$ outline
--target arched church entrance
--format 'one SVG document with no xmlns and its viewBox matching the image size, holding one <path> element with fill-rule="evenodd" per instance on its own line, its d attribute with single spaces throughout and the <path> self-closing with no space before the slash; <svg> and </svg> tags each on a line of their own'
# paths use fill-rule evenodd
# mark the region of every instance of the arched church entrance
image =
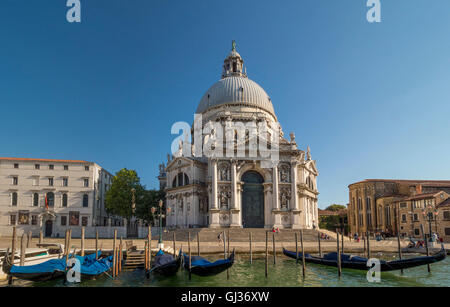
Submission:
<svg viewBox="0 0 450 307">
<path fill-rule="evenodd" d="M 264 189 L 263 185 L 264 179 L 258 172 L 252 171 L 248 171 L 244 173 L 241 179 L 244 183 L 243 187 L 242 200 L 242 224 L 244 228 L 264 228 Z"/>
</svg>

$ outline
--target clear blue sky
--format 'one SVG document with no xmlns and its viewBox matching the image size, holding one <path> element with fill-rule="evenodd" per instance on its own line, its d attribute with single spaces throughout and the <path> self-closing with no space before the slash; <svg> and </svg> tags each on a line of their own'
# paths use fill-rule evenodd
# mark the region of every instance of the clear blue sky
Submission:
<svg viewBox="0 0 450 307">
<path fill-rule="evenodd" d="M 165 160 L 174 136 L 170 134 L 171 125 L 177 121 L 191 122 L 197 105 L 204 92 L 220 77 L 221 66 L 234 38 L 248 68 L 249 77 L 261 85 L 271 97 L 278 117 L 286 134 L 293 130 L 302 149 L 309 145 L 319 168 L 320 207 L 348 201 L 348 184 L 367 178 L 450 179 L 450 17 L 450 0 L 382 0 L 382 23 L 367 23 L 365 0 L 220 1 L 216 0 L 82 0 L 82 24 L 71 24 L 66 21 L 66 0 L 1 0 L 0 5 L 0 91 L 1 117 L 0 124 L 0 156 L 93 160 L 113 173 L 124 167 L 137 170 L 147 188 L 157 187 L 158 164 Z"/>
</svg>

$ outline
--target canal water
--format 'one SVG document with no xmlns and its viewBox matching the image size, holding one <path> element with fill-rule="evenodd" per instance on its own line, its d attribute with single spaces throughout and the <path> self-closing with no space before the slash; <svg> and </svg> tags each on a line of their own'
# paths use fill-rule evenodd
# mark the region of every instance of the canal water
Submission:
<svg viewBox="0 0 450 307">
<path fill-rule="evenodd" d="M 367 281 L 366 272 L 361 271 L 344 269 L 341 278 L 338 278 L 336 268 L 310 264 L 306 265 L 306 276 L 303 280 L 301 263 L 297 264 L 295 260 L 277 254 L 276 265 L 273 264 L 273 258 L 269 256 L 269 277 L 265 279 L 265 263 L 264 258 L 256 258 L 251 265 L 247 256 L 241 255 L 236 255 L 236 261 L 229 273 L 229 280 L 226 272 L 210 277 L 201 277 L 193 275 L 189 282 L 187 271 L 181 269 L 175 277 L 165 278 L 153 276 L 147 280 L 142 269 L 130 272 L 123 272 L 114 280 L 106 276 L 102 276 L 96 280 L 82 281 L 81 283 L 64 285 L 61 280 L 38 283 L 15 281 L 14 286 L 55 287 L 113 287 L 117 286 L 124 287 L 156 287 L 160 286 L 187 287 L 193 286 L 198 287 L 225 287 L 238 286 L 261 287 L 296 287 L 300 286 L 313 287 L 369 287 L 386 286 L 390 287 L 401 286 L 406 287 L 429 286 L 450 286 L 450 258 L 448 257 L 443 261 L 431 265 L 431 275 L 427 270 L 427 266 L 423 266 L 405 270 L 403 275 L 398 271 L 381 273 L 381 283 L 371 283 Z M 396 259 L 395 255 L 388 255 L 379 253 L 371 256 L 387 260 Z M 211 261 L 220 256 L 207 256 Z M 413 257 L 418 255 L 407 255 L 404 257 Z"/>
</svg>

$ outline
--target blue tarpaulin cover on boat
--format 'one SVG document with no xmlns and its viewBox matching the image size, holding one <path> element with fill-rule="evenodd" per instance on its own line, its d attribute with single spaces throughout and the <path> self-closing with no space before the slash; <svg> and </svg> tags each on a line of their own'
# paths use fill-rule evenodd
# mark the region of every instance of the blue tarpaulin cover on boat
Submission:
<svg viewBox="0 0 450 307">
<path fill-rule="evenodd" d="M 227 263 L 231 262 L 230 261 L 229 259 L 225 259 L 214 261 L 216 262 L 211 262 L 200 256 L 194 256 L 192 257 L 191 258 L 191 267 L 198 266 L 208 267 L 209 266 L 216 266 L 221 265 Z M 189 261 L 189 257 L 185 255 L 185 262 L 187 257 L 187 261 L 186 264 Z"/>
<path fill-rule="evenodd" d="M 113 258 L 114 257 L 110 256 L 109 257 L 101 259 L 97 261 L 95 261 L 95 257 L 94 256 L 94 261 L 90 262 L 85 262 L 85 263 L 81 265 L 81 274 L 87 275 L 91 275 L 95 276 L 105 272 L 109 270 L 112 267 L 113 263 Z"/>
<path fill-rule="evenodd" d="M 26 274 L 27 273 L 51 273 L 57 271 L 64 271 L 66 267 L 66 261 L 65 257 L 60 259 L 52 259 L 39 264 L 26 266 L 19 266 L 13 265 L 11 268 L 10 273 Z M 81 271 L 83 271 L 83 266 L 90 266 L 96 262 L 95 257 L 95 253 L 82 257 L 80 256 L 75 256 L 80 262 L 81 267 Z M 102 253 L 99 251 L 98 256 Z M 68 256 L 71 257 L 72 255 Z"/>
</svg>

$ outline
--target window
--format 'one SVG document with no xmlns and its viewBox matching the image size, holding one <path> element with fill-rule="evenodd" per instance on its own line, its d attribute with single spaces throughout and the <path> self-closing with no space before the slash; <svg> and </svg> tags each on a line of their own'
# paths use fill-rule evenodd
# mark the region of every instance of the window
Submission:
<svg viewBox="0 0 450 307">
<path fill-rule="evenodd" d="M 40 169 L 40 164 L 35 164 L 35 169 L 38 170 Z"/>
<path fill-rule="evenodd" d="M 88 217 L 87 216 L 83 216 L 82 219 L 82 226 L 87 226 L 88 224 Z"/>
<path fill-rule="evenodd" d="M 62 185 L 65 187 L 69 186 L 68 185 L 68 178 L 63 178 L 62 181 Z"/>
<path fill-rule="evenodd" d="M 88 207 L 88 196 L 89 195 L 85 194 L 83 196 L 83 207 Z"/>
<path fill-rule="evenodd" d="M 406 223 L 407 219 L 407 218 L 406 214 L 402 214 L 401 219 L 402 223 Z"/>
<path fill-rule="evenodd" d="M 35 215 L 32 215 L 31 222 L 32 225 L 37 225 L 37 217 L 39 216 Z"/>
<path fill-rule="evenodd" d="M 65 192 L 62 196 L 62 205 L 63 207 L 67 207 L 68 203 L 68 197 L 66 193 Z"/>
<path fill-rule="evenodd" d="M 69 213 L 69 225 L 72 226 L 79 226 L 79 212 L 76 212 L 72 211 L 70 212 Z"/>
<path fill-rule="evenodd" d="M 18 196 L 17 192 L 13 192 L 12 195 L 12 206 L 17 206 L 18 202 Z"/>
<path fill-rule="evenodd" d="M 49 186 L 53 186 L 54 182 L 53 178 L 48 178 L 48 184 Z"/>
<path fill-rule="evenodd" d="M 372 226 L 372 218 L 371 207 L 372 209 L 371 202 L 371 198 L 367 197 L 366 198 L 366 208 L 367 222 L 367 226 L 370 227 Z"/>
<path fill-rule="evenodd" d="M 413 216 L 413 221 L 418 221 L 419 219 L 418 220 L 418 215 L 416 212 Z"/>
<path fill-rule="evenodd" d="M 46 194 L 47 198 L 47 203 L 48 207 L 54 207 L 54 194 L 53 192 L 49 192 Z"/>
<path fill-rule="evenodd" d="M 188 185 L 189 183 L 189 178 L 186 173 L 185 175 L 184 173 L 184 185 Z"/>
<path fill-rule="evenodd" d="M 406 208 L 407 207 L 407 203 L 403 203 L 405 202 L 401 203 L 400 204 L 400 208 Z"/>
<path fill-rule="evenodd" d="M 39 195 L 38 193 L 34 193 L 33 196 L 33 206 L 37 207 L 39 204 Z"/>
<path fill-rule="evenodd" d="M 84 187 L 89 187 L 89 179 L 84 179 Z"/>
<path fill-rule="evenodd" d="M 14 166 L 15 169 L 18 169 L 19 168 L 19 164 L 17 163 L 15 163 Z"/>
<path fill-rule="evenodd" d="M 64 170 L 69 170 L 69 166 L 68 165 L 64 165 Z"/>
<path fill-rule="evenodd" d="M 450 228 L 445 228 L 445 234 L 446 236 L 450 236 Z"/>
<path fill-rule="evenodd" d="M 414 229 L 414 232 L 415 236 L 419 236 L 420 234 L 420 233 L 419 229 Z"/>
<path fill-rule="evenodd" d="M 18 185 L 18 177 L 17 176 L 13 177 L 12 185 L 13 184 L 14 185 Z"/>
<path fill-rule="evenodd" d="M 89 166 L 87 164 L 85 167 L 85 171 L 89 171 Z"/>
<path fill-rule="evenodd" d="M 10 225 L 16 225 L 16 215 L 10 215 Z"/>
<path fill-rule="evenodd" d="M 49 170 L 54 170 L 54 165 L 50 164 L 49 166 Z"/>
<path fill-rule="evenodd" d="M 450 220 L 450 211 L 444 211 L 443 214 L 444 220 Z"/>
<path fill-rule="evenodd" d="M 67 217 L 65 216 L 61 216 L 60 222 L 61 226 L 66 226 L 67 224 Z"/>
<path fill-rule="evenodd" d="M 385 224 L 386 222 L 385 226 L 387 227 L 391 225 L 391 216 L 390 207 L 388 204 L 385 208 Z"/>
<path fill-rule="evenodd" d="M 29 212 L 27 211 L 19 211 L 19 225 L 28 225 L 29 223 Z"/>
<path fill-rule="evenodd" d="M 176 187 L 177 183 L 176 180 L 177 180 L 176 176 L 173 180 L 172 185 L 172 187 Z"/>
</svg>

